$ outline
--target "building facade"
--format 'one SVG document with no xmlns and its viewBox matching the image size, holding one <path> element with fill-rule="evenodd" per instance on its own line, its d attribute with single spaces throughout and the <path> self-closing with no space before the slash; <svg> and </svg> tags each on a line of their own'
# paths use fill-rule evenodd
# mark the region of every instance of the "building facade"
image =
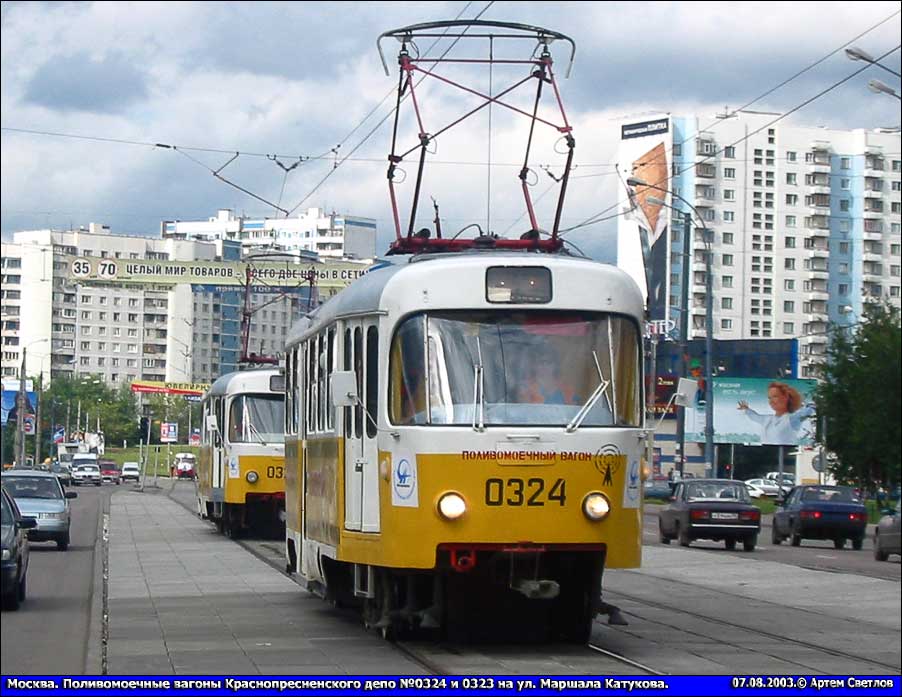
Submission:
<svg viewBox="0 0 902 697">
<path fill-rule="evenodd" d="M 713 335 L 717 339 L 797 339 L 799 343 L 799 377 L 813 377 L 826 349 L 828 323 L 855 324 L 867 299 L 887 298 L 898 307 L 902 298 L 902 161 L 899 130 L 841 130 L 773 124 L 777 114 L 741 112 L 728 118 L 655 114 L 630 120 L 621 126 L 620 168 L 624 181 L 631 176 L 654 186 L 634 185 L 634 214 L 621 217 L 618 232 L 618 263 L 631 271 L 641 286 L 650 288 L 650 314 L 677 332 L 685 316 L 689 338 L 705 337 L 706 274 L 704 229 L 708 229 L 712 252 Z M 649 273 L 646 277 L 641 251 L 643 237 L 648 245 Z M 692 209 L 679 199 L 654 187 L 670 191 L 692 203 Z"/>
<path fill-rule="evenodd" d="M 277 218 L 267 218 L 236 216 L 230 209 L 220 209 L 216 216 L 204 221 L 162 221 L 161 226 L 161 237 L 169 239 L 196 240 L 205 241 L 228 240 L 238 241 L 245 250 L 270 248 L 293 252 L 313 252 L 324 258 L 344 258 L 371 259 L 376 256 L 376 220 L 367 218 L 327 213 L 321 208 L 310 208 L 295 217 Z"/>
<path fill-rule="evenodd" d="M 239 240 L 156 238 L 112 234 L 108 228 L 93 223 L 89 228 L 72 231 L 37 230 L 18 232 L 2 247 L 2 376 L 19 376 L 23 348 L 27 348 L 26 373 L 29 377 L 40 375 L 45 384 L 55 376 L 95 375 L 113 386 L 140 380 L 157 382 L 210 383 L 222 374 L 239 369 L 242 349 L 242 317 L 249 312 L 248 353 L 271 357 L 280 353 L 291 324 L 314 302 L 346 285 L 369 267 L 367 262 L 318 261 L 315 255 L 259 263 L 243 255 L 246 250 Z M 308 268 L 318 268 L 320 283 L 315 287 L 303 280 Z M 260 282 L 246 283 L 248 268 L 259 275 Z"/>
</svg>

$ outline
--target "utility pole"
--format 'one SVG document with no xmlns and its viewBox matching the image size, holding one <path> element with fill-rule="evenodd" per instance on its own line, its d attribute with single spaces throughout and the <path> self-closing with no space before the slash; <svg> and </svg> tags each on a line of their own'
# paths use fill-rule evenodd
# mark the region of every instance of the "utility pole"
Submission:
<svg viewBox="0 0 902 697">
<path fill-rule="evenodd" d="M 712 247 L 711 232 L 707 227 L 703 227 L 702 232 L 706 249 L 705 257 L 706 273 L 706 335 L 705 339 L 706 347 L 705 374 L 706 423 L 705 428 L 705 450 L 706 472 L 710 472 L 717 477 L 716 465 L 713 442 L 714 437 L 713 418 L 714 411 L 713 390 L 713 305 Z"/>
<path fill-rule="evenodd" d="M 36 406 L 35 433 L 35 466 L 41 462 L 40 456 L 41 454 L 41 420 L 42 396 L 41 391 L 39 388 L 36 392 L 37 403 Z M 41 375 L 39 374 L 39 380 L 41 379 Z"/>
<path fill-rule="evenodd" d="M 17 396 L 17 417 L 15 449 L 17 462 L 18 466 L 23 467 L 25 462 L 25 445 L 24 418 L 27 405 L 26 376 L 25 378 L 27 347 L 23 347 L 22 356 L 22 361 L 20 371 L 20 385 L 19 392 Z"/>
<path fill-rule="evenodd" d="M 689 299 L 690 243 L 692 233 L 691 216 L 690 212 L 683 212 L 683 237 L 681 313 L 680 318 L 680 352 L 679 373 L 681 378 L 687 376 L 687 362 L 689 310 L 688 304 Z M 685 450 L 686 446 L 685 437 L 685 409 L 681 408 L 677 410 L 677 436 L 679 451 L 679 459 L 676 470 L 683 476 L 686 459 Z"/>
</svg>

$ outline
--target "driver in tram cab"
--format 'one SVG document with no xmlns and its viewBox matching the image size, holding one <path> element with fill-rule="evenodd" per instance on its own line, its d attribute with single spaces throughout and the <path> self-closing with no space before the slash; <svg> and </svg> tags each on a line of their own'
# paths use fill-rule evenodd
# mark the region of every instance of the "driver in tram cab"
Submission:
<svg viewBox="0 0 902 697">
<path fill-rule="evenodd" d="M 519 399 L 520 403 L 565 405 L 580 404 L 579 397 L 573 388 L 562 380 L 560 368 L 560 358 L 554 350 L 549 348 L 538 352 L 535 356 L 528 356 L 525 362 L 529 366 L 526 380 L 519 392 Z"/>
</svg>

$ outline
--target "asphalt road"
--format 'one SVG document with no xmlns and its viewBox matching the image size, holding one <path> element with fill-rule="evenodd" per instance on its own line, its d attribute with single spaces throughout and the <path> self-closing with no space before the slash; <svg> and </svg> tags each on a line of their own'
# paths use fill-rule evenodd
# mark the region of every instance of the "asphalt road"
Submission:
<svg viewBox="0 0 902 697">
<path fill-rule="evenodd" d="M 830 540 L 803 540 L 800 547 L 792 547 L 788 540 L 777 546 L 771 543 L 771 530 L 769 520 L 762 527 L 756 549 L 752 554 L 754 559 L 790 564 L 803 568 L 840 573 L 856 574 L 881 579 L 899 581 L 902 577 L 902 566 L 898 556 L 890 556 L 889 561 L 883 562 L 876 561 L 873 556 L 873 525 L 868 525 L 868 534 L 862 550 L 853 551 L 849 542 L 843 550 L 836 550 Z M 658 515 L 647 507 L 643 523 L 643 545 L 658 545 Z M 749 556 L 744 551 L 726 551 L 723 543 L 700 540 L 692 542 L 691 549 L 710 550 L 712 554 L 726 554 L 740 556 Z M 670 547 L 679 548 L 678 542 L 672 541 Z"/>
<path fill-rule="evenodd" d="M 98 522 L 113 490 L 118 488 L 114 484 L 101 487 L 74 487 L 79 497 L 71 501 L 73 516 L 70 547 L 64 552 L 58 552 L 55 543 L 32 543 L 27 580 L 27 599 L 18 611 L 3 611 L 0 626 L 0 671 L 4 674 L 84 674 L 86 667 L 92 596 L 95 582 L 101 583 L 102 579 L 95 579 L 95 545 L 98 535 Z"/>
</svg>

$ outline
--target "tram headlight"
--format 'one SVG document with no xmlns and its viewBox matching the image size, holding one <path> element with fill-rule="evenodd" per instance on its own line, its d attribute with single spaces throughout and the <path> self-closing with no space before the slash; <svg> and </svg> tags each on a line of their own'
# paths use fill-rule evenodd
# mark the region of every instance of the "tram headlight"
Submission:
<svg viewBox="0 0 902 697">
<path fill-rule="evenodd" d="M 443 518 L 450 520 L 455 520 L 461 517 L 466 511 L 466 503 L 462 496 L 455 492 L 449 492 L 442 495 L 439 499 L 437 506 L 438 511 Z"/>
<path fill-rule="evenodd" d="M 257 482 L 260 476 L 255 471 L 251 470 L 246 473 L 246 479 L 248 483 L 253 484 Z"/>
<path fill-rule="evenodd" d="M 606 496 L 599 492 L 591 492 L 583 499 L 582 509 L 585 516 L 592 521 L 600 521 L 607 517 L 610 512 L 611 506 Z"/>
</svg>

